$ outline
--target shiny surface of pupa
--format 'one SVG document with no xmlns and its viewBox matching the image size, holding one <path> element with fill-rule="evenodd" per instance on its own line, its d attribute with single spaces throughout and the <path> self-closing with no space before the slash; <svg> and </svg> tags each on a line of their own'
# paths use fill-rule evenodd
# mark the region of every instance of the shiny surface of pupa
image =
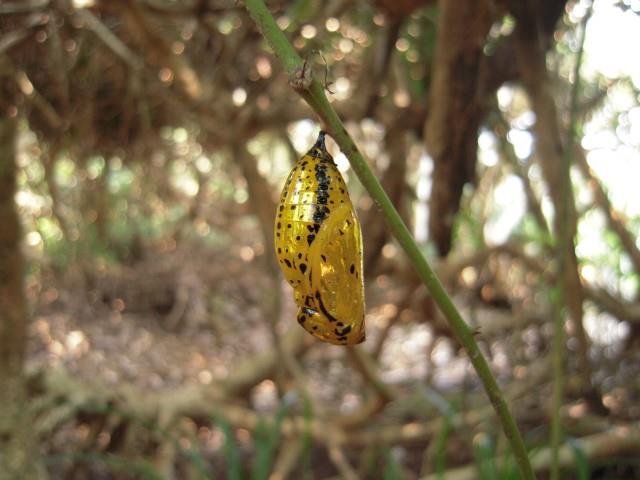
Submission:
<svg viewBox="0 0 640 480">
<path fill-rule="evenodd" d="M 339 345 L 349 345 L 361 343 L 365 338 L 364 311 L 363 256 L 361 229 L 344 180 L 325 145 L 325 132 L 320 132 L 316 143 L 297 163 L 291 172 L 284 186 L 277 209 L 274 233 L 275 249 L 279 264 L 288 283 L 293 287 L 295 301 L 298 307 L 297 316 L 298 323 L 320 340 Z"/>
</svg>

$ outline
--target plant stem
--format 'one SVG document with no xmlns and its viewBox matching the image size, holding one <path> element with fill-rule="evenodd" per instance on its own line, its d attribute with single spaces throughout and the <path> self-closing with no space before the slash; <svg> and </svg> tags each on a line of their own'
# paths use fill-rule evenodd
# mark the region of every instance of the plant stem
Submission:
<svg viewBox="0 0 640 480">
<path fill-rule="evenodd" d="M 354 171 L 363 185 L 379 207 L 390 227 L 393 234 L 413 264 L 420 277 L 429 290 L 448 322 L 457 339 L 466 351 L 502 424 L 503 429 L 512 449 L 520 469 L 522 479 L 527 480 L 535 479 L 521 434 L 498 385 L 468 326 L 455 306 L 431 267 L 422 254 L 414 239 L 376 177 L 371 170 L 324 93 L 324 87 L 313 78 L 308 89 L 297 89 L 298 93 L 303 97 L 325 124 L 323 128 L 329 132 L 348 159 Z M 304 67 L 302 60 L 278 26 L 262 0 L 245 0 L 245 6 L 290 76 Z"/>
<path fill-rule="evenodd" d="M 567 296 L 565 276 L 568 265 L 569 248 L 574 248 L 574 233 L 569 230 L 570 221 L 569 216 L 569 202 L 571 201 L 572 187 L 570 172 L 575 135 L 575 127 L 580 79 L 580 71 L 584 50 L 584 44 L 586 36 L 586 25 L 591 15 L 593 8 L 593 1 L 576 30 L 576 35 L 580 36 L 573 74 L 573 82 L 570 94 L 569 116 L 563 161 L 561 167 L 560 180 L 563 196 L 561 211 L 557 212 L 561 219 L 558 223 L 560 227 L 556 233 L 556 250 L 558 257 L 558 272 L 556 286 L 556 293 L 553 310 L 554 316 L 554 331 L 552 347 L 553 390 L 552 397 L 550 444 L 551 457 L 550 480 L 558 480 L 560 476 L 560 464 L 559 453 L 563 439 L 560 413 L 563 401 L 564 387 L 565 331 L 565 304 Z"/>
</svg>

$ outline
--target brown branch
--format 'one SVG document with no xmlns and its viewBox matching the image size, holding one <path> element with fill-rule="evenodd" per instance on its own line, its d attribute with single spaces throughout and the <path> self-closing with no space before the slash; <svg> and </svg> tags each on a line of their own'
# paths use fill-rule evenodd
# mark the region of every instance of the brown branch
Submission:
<svg viewBox="0 0 640 480">
<path fill-rule="evenodd" d="M 343 444 L 353 446 L 364 446 L 374 444 L 388 445 L 421 443 L 437 434 L 443 428 L 444 420 L 441 416 L 425 422 L 412 422 L 395 425 L 379 425 L 369 428 L 345 432 Z M 486 420 L 491 413 L 491 409 L 485 408 L 455 415 L 449 420 L 453 428 L 470 428 Z"/>
<path fill-rule="evenodd" d="M 379 332 L 371 352 L 372 358 L 379 359 L 387 339 L 393 326 L 399 321 L 401 312 L 406 308 L 408 308 L 410 303 L 413 298 L 416 291 L 423 285 L 416 279 L 412 275 L 412 280 L 405 290 L 402 296 L 394 302 L 397 308 L 396 313 L 393 317 L 389 319 Z"/>
<path fill-rule="evenodd" d="M 389 165 L 382 178 L 381 183 L 396 208 L 404 220 L 407 221 L 407 207 L 405 199 L 407 166 L 407 154 L 408 146 L 406 138 L 406 126 L 399 122 L 390 127 L 385 136 L 385 142 L 389 158 Z M 390 232 L 384 223 L 379 221 L 379 211 L 374 205 L 362 216 L 362 224 L 365 230 L 364 235 L 367 240 L 367 247 L 364 253 L 365 257 L 364 263 L 367 267 L 366 275 L 370 277 L 374 274 L 381 258 L 380 251 L 389 239 Z"/>
<path fill-rule="evenodd" d="M 175 74 L 177 80 L 176 84 L 184 95 L 190 99 L 195 100 L 200 100 L 203 92 L 201 82 L 197 73 L 190 65 L 184 56 L 174 55 L 166 40 L 166 32 L 154 29 L 137 3 L 129 0 L 124 2 L 125 8 L 119 10 L 128 27 L 128 31 L 132 37 L 143 49 L 148 63 L 158 68 L 169 67 Z"/>
<path fill-rule="evenodd" d="M 64 211 L 64 204 L 61 193 L 55 178 L 55 166 L 60 146 L 54 142 L 43 147 L 42 162 L 44 169 L 44 181 L 47 187 L 49 195 L 51 199 L 52 213 L 66 241 L 73 242 L 73 237 L 71 234 L 72 228 Z"/>
<path fill-rule="evenodd" d="M 583 324 L 583 305 L 584 295 L 580 279 L 574 241 L 577 228 L 576 221 L 575 201 L 572 194 L 565 196 L 566 189 L 562 180 L 562 168 L 566 161 L 564 149 L 561 138 L 561 128 L 556 101 L 547 71 L 544 39 L 541 34 L 540 13 L 531 3 L 524 2 L 515 12 L 517 23 L 514 35 L 517 54 L 518 65 L 536 117 L 534 128 L 537 141 L 537 154 L 554 208 L 554 235 L 561 240 L 560 232 L 565 232 L 568 242 L 559 242 L 566 245 L 565 250 L 557 254 L 566 259 L 564 272 L 560 272 L 563 276 L 566 307 L 573 323 L 578 344 L 578 356 L 582 385 L 588 398 L 599 398 L 592 388 L 592 369 L 589 356 L 590 343 Z"/>
<path fill-rule="evenodd" d="M 239 138 L 233 148 L 233 156 L 247 182 L 249 193 L 249 202 L 254 214 L 258 219 L 263 238 L 263 243 L 265 247 L 265 266 L 270 277 L 276 286 L 280 285 L 281 276 L 276 256 L 272 248 L 273 228 L 276 208 L 272 193 L 272 189 L 266 180 L 259 172 L 257 166 L 257 160 L 247 151 L 245 142 Z M 287 355 L 282 345 L 280 333 L 278 331 L 277 326 L 282 307 L 282 296 L 279 288 L 275 288 L 275 293 L 271 290 L 264 290 L 263 295 L 263 302 L 266 318 L 269 323 L 273 344 L 280 358 L 278 365 L 280 375 L 276 375 L 277 379 L 282 380 L 287 370 L 291 374 L 302 391 L 307 392 L 299 372 L 300 370 L 293 356 Z M 243 131 L 242 126 L 237 131 Z M 277 384 L 281 386 L 281 380 Z"/>
<path fill-rule="evenodd" d="M 85 9 L 80 9 L 76 11 L 76 15 L 85 22 L 88 28 L 94 32 L 103 43 L 131 68 L 136 72 L 144 67 L 144 61 L 137 55 L 115 35 L 107 28 L 101 20 L 90 11 Z"/>
<path fill-rule="evenodd" d="M 634 302 L 627 302 L 614 296 L 604 289 L 600 289 L 587 287 L 585 291 L 586 296 L 602 310 L 607 312 L 619 319 L 627 321 L 632 324 L 640 325 L 640 303 Z"/>
<path fill-rule="evenodd" d="M 362 427 L 364 425 L 369 424 L 374 416 L 382 411 L 387 406 L 389 402 L 380 396 L 374 396 L 364 404 L 357 410 L 351 413 L 335 418 L 334 421 L 335 426 L 345 430 L 351 430 Z"/>
<path fill-rule="evenodd" d="M 378 33 L 373 49 L 372 56 L 367 69 L 364 69 L 358 83 L 360 87 L 358 90 L 366 94 L 361 96 L 366 99 L 363 112 L 363 117 L 374 117 L 376 108 L 380 99 L 380 90 L 388 73 L 389 66 L 395 47 L 396 42 L 404 19 L 398 18 L 390 19 L 390 23 L 382 31 Z"/>
<path fill-rule="evenodd" d="M 0 14 L 11 14 L 31 12 L 37 10 L 42 10 L 48 7 L 50 3 L 50 0 L 31 0 L 27 1 L 21 0 L 22 1 L 10 2 L 3 2 L 0 6 Z"/>
<path fill-rule="evenodd" d="M 5 32 L 0 38 L 0 54 L 7 52 L 14 46 L 18 44 L 31 35 L 35 29 L 35 27 L 39 27 L 47 24 L 49 20 L 49 16 L 43 13 L 33 13 L 26 18 L 19 27 L 9 32 Z M 4 6 L 0 5 L 0 9 Z"/>
<path fill-rule="evenodd" d="M 559 451 L 559 465 L 563 468 L 576 467 L 578 460 L 575 450 L 579 451 L 591 462 L 600 459 L 604 459 L 626 455 L 637 455 L 640 451 L 640 429 L 636 426 L 627 426 L 615 427 L 608 431 L 587 436 L 574 441 L 570 444 L 564 444 Z M 449 480 L 473 480 L 477 478 L 478 468 L 476 464 L 448 470 L 441 476 L 433 474 L 422 478 L 422 480 L 436 480 L 443 477 Z M 551 464 L 551 448 L 544 448 L 533 454 L 531 461 L 533 469 L 537 472 L 546 472 Z M 497 457 L 494 461 L 498 464 L 504 464 L 506 459 Z"/>
<path fill-rule="evenodd" d="M 362 347 L 355 347 L 347 348 L 346 352 L 355 367 L 362 376 L 366 383 L 371 386 L 380 398 L 387 402 L 394 400 L 398 397 L 398 393 L 396 392 L 380 378 L 375 359 L 366 351 Z"/>
<path fill-rule="evenodd" d="M 25 96 L 28 102 L 32 104 L 42 115 L 47 124 L 55 131 L 60 131 L 66 126 L 66 122 L 44 95 L 37 90 L 24 70 L 14 65 L 9 57 L 0 58 L 0 64 L 4 66 L 10 71 L 14 78 L 15 83 Z"/>
<path fill-rule="evenodd" d="M 502 157 L 522 182 L 527 202 L 527 206 L 533 217 L 541 230 L 546 233 L 550 234 L 549 226 L 541 208 L 541 204 L 531 184 L 528 173 L 530 168 L 530 163 L 526 166 L 522 165 L 516 155 L 514 147 L 508 140 L 507 136 L 509 125 L 501 114 L 500 119 L 494 127 L 494 129 L 499 139 Z"/>
<path fill-rule="evenodd" d="M 284 439 L 283 443 L 280 448 L 278 455 L 274 463 L 274 466 L 269 478 L 276 479 L 284 479 L 289 478 L 299 459 L 299 458 L 303 451 L 304 443 L 301 439 L 293 435 L 292 437 Z"/>
<path fill-rule="evenodd" d="M 275 421 L 272 417 L 260 416 L 250 409 L 233 403 L 224 397 L 227 392 L 222 384 L 215 383 L 207 386 L 185 386 L 181 388 L 156 392 L 143 392 L 131 385 L 123 385 L 116 389 L 95 382 L 81 381 L 74 378 L 61 369 L 51 369 L 42 373 L 41 379 L 43 388 L 47 396 L 55 400 L 56 404 L 64 403 L 63 411 L 56 413 L 53 417 L 43 416 L 35 423 L 33 429 L 38 435 L 44 435 L 59 424 L 66 421 L 76 412 L 102 412 L 107 411 L 142 422 L 155 422 L 161 419 L 165 424 L 181 417 L 210 420 L 213 415 L 222 417 L 235 427 L 254 431 L 260 423 L 266 423 L 270 429 L 275 426 Z M 288 438 L 309 435 L 318 442 L 325 444 L 335 444 L 342 443 L 344 436 L 341 431 L 325 421 L 300 417 L 284 418 L 280 426 L 282 435 Z M 254 363 L 258 356 L 247 363 Z"/>
<path fill-rule="evenodd" d="M 115 414 L 145 422 L 162 420 L 166 425 L 182 417 L 197 419 L 210 419 L 212 415 L 222 416 L 236 428 L 243 428 L 254 431 L 261 422 L 271 428 L 276 424 L 273 417 L 257 415 L 253 410 L 233 403 L 224 396 L 227 391 L 223 385 L 215 383 L 207 386 L 188 386 L 168 391 L 147 393 L 132 386 L 123 385 L 116 389 L 93 382 L 80 381 L 68 375 L 64 370 L 56 369 L 42 372 L 44 390 L 59 408 L 51 415 L 42 415 L 33 428 L 39 435 L 44 435 L 59 424 L 66 422 L 77 412 L 109 411 Z M 349 422 L 346 417 L 332 416 L 328 418 L 315 418 L 311 420 L 300 416 L 288 417 L 281 422 L 281 433 L 285 439 L 299 439 L 308 434 L 319 444 L 359 448 L 378 444 L 411 444 L 422 443 L 434 437 L 444 427 L 443 417 L 431 418 L 424 422 L 412 422 L 389 425 L 371 425 L 371 417 L 366 424 Z M 534 367 L 527 379 L 510 387 L 508 394 L 511 399 L 529 398 L 532 390 L 544 380 L 549 370 L 544 361 Z M 454 430 L 472 428 L 488 419 L 492 411 L 489 406 L 454 415 L 449 422 Z M 246 364 L 258 363 L 254 359 Z"/>
<path fill-rule="evenodd" d="M 342 479 L 347 480 L 359 480 L 359 476 L 356 471 L 349 463 L 343 451 L 334 444 L 328 444 L 327 449 L 330 459 L 336 468 L 339 472 Z"/>
<path fill-rule="evenodd" d="M 228 396 L 235 396 L 242 397 L 246 396 L 251 388 L 263 380 L 270 378 L 274 370 L 278 364 L 279 356 L 276 350 L 269 350 L 242 362 L 235 368 L 228 379 L 222 382 L 221 386 L 224 392 Z M 307 340 L 310 338 L 302 328 L 296 328 L 290 330 L 282 340 L 282 348 L 289 352 L 289 354 L 296 356 L 302 353 L 308 346 Z"/>
</svg>

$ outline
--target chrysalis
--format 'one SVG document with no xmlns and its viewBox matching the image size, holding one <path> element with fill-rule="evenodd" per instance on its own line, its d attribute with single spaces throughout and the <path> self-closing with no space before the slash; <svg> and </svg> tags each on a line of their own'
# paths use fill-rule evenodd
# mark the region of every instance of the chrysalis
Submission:
<svg viewBox="0 0 640 480">
<path fill-rule="evenodd" d="M 281 193 L 275 224 L 275 249 L 280 266 L 287 281 L 293 287 L 295 301 L 298 307 L 297 322 L 318 339 L 334 344 L 343 345 L 357 344 L 365 340 L 363 265 L 361 228 L 344 181 L 325 145 L 325 132 L 321 131 L 315 144 L 297 163 L 291 172 Z"/>
</svg>

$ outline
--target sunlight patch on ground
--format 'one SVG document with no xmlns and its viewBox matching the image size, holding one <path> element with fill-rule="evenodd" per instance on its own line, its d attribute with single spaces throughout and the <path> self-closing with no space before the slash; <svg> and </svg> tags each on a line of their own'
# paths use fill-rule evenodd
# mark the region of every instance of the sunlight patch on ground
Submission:
<svg viewBox="0 0 640 480">
<path fill-rule="evenodd" d="M 386 366 L 386 370 L 383 375 L 384 380 L 390 383 L 394 383 L 406 381 L 419 377 L 423 377 L 426 373 L 426 363 L 424 360 L 427 348 L 433 337 L 429 327 L 424 324 L 405 325 L 400 328 L 394 328 L 391 332 L 382 355 L 382 364 Z"/>
</svg>

